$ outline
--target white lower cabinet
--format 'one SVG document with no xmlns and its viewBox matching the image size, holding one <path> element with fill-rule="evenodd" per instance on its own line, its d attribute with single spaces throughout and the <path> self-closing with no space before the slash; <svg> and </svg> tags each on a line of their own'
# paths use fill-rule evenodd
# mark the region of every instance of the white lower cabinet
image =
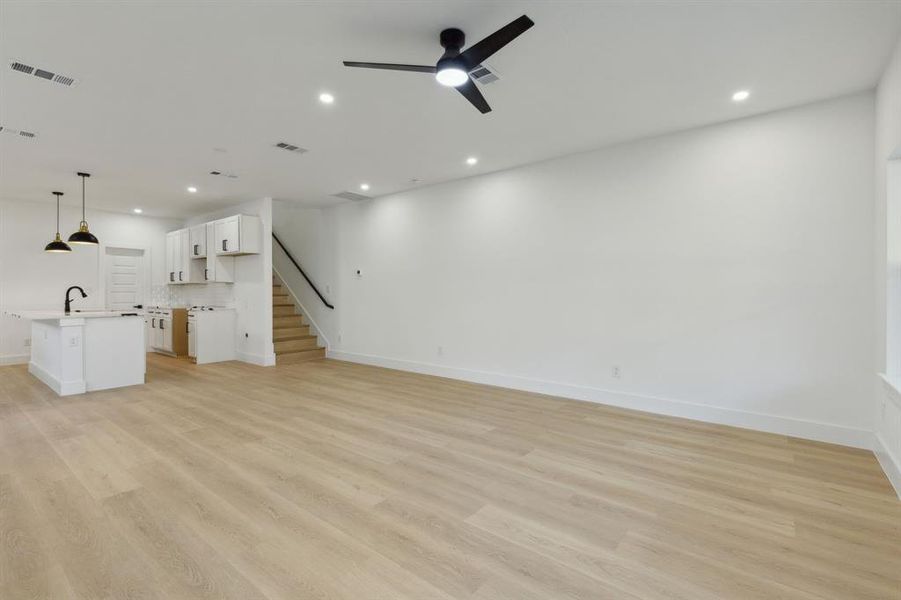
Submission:
<svg viewBox="0 0 901 600">
<path fill-rule="evenodd" d="M 173 348 L 172 322 L 171 311 L 160 310 L 153 312 L 151 320 L 151 345 L 153 348 L 167 352 L 172 352 Z"/>
<path fill-rule="evenodd" d="M 147 315 L 149 322 L 149 345 L 154 351 L 174 355 L 183 355 L 187 353 L 187 327 L 186 323 L 187 313 L 185 309 L 178 309 L 154 308 L 147 311 Z"/>
<path fill-rule="evenodd" d="M 235 360 L 236 356 L 236 339 L 235 335 L 236 317 L 234 309 L 219 308 L 211 310 L 191 310 L 188 314 L 188 355 L 198 364 Z"/>
</svg>

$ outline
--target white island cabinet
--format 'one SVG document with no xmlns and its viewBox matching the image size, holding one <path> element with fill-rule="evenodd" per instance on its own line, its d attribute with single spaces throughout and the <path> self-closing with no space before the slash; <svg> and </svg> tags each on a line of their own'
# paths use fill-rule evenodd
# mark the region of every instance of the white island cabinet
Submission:
<svg viewBox="0 0 901 600">
<path fill-rule="evenodd" d="M 119 387 L 144 384 L 146 369 L 145 333 L 143 316 L 118 312 L 100 311 L 74 312 L 70 315 L 51 311 L 9 311 L 16 317 L 32 320 L 31 356 L 28 370 L 61 396 Z"/>
</svg>

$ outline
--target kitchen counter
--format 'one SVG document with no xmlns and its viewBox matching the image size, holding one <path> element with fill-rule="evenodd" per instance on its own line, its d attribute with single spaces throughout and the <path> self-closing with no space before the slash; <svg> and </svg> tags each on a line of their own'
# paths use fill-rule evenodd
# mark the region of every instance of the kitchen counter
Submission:
<svg viewBox="0 0 901 600">
<path fill-rule="evenodd" d="M 64 311 L 42 310 L 12 310 L 6 311 L 6 314 L 15 317 L 30 320 L 49 320 L 72 319 L 106 318 L 111 317 L 119 317 L 124 314 L 131 315 L 141 315 L 144 311 L 137 309 L 125 311 L 89 310 L 80 311 L 74 310 L 67 316 Z"/>
<path fill-rule="evenodd" d="M 66 315 L 63 311 L 41 310 L 29 311 L 9 310 L 8 315 L 32 321 L 31 354 L 28 371 L 62 396 L 133 385 L 145 383 L 146 361 L 144 316 L 138 311 L 109 311 L 101 310 L 76 312 Z"/>
</svg>

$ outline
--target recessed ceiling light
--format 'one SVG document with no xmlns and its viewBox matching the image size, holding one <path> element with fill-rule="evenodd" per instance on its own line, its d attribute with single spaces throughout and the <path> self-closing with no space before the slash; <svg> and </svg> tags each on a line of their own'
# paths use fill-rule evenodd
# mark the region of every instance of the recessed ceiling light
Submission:
<svg viewBox="0 0 901 600">
<path fill-rule="evenodd" d="M 188 186 L 186 190 L 190 193 L 195 193 L 199 190 L 196 187 L 192 186 Z"/>
<path fill-rule="evenodd" d="M 319 95 L 319 99 L 321 103 L 326 104 L 332 104 L 335 100 L 334 96 L 330 93 L 324 92 Z"/>
<path fill-rule="evenodd" d="M 734 93 L 732 97 L 732 101 L 741 102 L 747 100 L 751 93 L 747 90 L 741 90 Z"/>
<path fill-rule="evenodd" d="M 370 189 L 370 185 L 367 183 L 361 183 L 359 187 L 360 187 L 360 189 L 364 191 L 368 191 Z"/>
<path fill-rule="evenodd" d="M 140 214 L 144 211 L 140 208 L 134 208 L 133 211 L 136 214 Z"/>
<path fill-rule="evenodd" d="M 478 163 L 478 159 L 475 157 L 468 157 L 466 160 L 466 164 L 470 166 L 476 165 Z"/>
</svg>

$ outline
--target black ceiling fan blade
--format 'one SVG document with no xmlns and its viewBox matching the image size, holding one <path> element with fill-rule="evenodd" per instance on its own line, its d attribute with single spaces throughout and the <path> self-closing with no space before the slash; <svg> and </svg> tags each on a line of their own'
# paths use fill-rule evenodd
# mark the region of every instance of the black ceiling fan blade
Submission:
<svg viewBox="0 0 901 600">
<path fill-rule="evenodd" d="M 343 61 L 344 66 L 352 67 L 401 71 L 405 71 L 429 73 L 436 73 L 436 67 L 432 66 L 385 63 L 358 62 L 348 61 Z"/>
<path fill-rule="evenodd" d="M 523 15 L 470 47 L 460 54 L 460 58 L 464 61 L 468 69 L 474 68 L 534 25 L 533 21 L 527 16 Z"/>
<path fill-rule="evenodd" d="M 471 77 L 466 83 L 456 88 L 459 92 L 483 114 L 490 112 L 491 108 Z"/>
</svg>

